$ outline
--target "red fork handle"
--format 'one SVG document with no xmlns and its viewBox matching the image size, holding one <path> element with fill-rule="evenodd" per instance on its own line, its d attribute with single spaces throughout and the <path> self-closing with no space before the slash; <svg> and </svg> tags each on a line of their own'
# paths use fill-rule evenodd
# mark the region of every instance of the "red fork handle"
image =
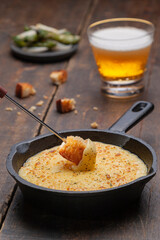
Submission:
<svg viewBox="0 0 160 240">
<path fill-rule="evenodd" d="M 0 98 L 2 98 L 7 94 L 7 90 L 0 86 Z"/>
</svg>

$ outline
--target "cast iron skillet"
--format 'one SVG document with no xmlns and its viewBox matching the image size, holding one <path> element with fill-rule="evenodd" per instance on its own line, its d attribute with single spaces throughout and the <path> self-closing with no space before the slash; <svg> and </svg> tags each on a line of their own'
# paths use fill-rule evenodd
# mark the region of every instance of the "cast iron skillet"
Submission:
<svg viewBox="0 0 160 240">
<path fill-rule="evenodd" d="M 70 135 L 79 136 L 85 139 L 89 138 L 94 141 L 98 141 L 109 144 L 113 144 L 124 148 L 137 155 L 144 161 L 148 168 L 148 175 L 121 186 L 103 190 L 78 192 L 69 191 L 53 190 L 38 186 L 28 182 L 20 177 L 18 174 L 19 169 L 28 158 L 45 149 L 62 144 L 56 136 L 52 134 L 40 136 L 30 140 L 16 144 L 12 148 L 6 162 L 7 168 L 12 177 L 15 179 L 23 194 L 25 199 L 35 205 L 41 207 L 48 206 L 55 214 L 84 215 L 101 214 L 118 207 L 118 208 L 134 202 L 139 199 L 142 191 L 145 185 L 156 173 L 157 158 L 155 152 L 152 147 L 142 140 L 125 134 L 125 132 L 132 127 L 153 110 L 154 107 L 152 103 L 141 101 L 134 104 L 120 119 L 107 130 L 72 130 L 59 132 L 64 137 Z"/>
</svg>

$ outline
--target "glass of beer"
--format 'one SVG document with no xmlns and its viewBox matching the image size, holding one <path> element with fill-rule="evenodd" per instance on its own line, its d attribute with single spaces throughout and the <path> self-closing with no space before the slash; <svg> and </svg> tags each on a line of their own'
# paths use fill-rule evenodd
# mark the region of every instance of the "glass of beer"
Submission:
<svg viewBox="0 0 160 240">
<path fill-rule="evenodd" d="M 146 68 L 151 47 L 153 41 L 154 33 L 154 25 L 150 22 L 145 20 L 132 18 L 114 18 L 96 22 L 90 25 L 87 30 L 89 41 L 91 45 L 96 63 L 98 67 L 99 72 L 102 79 L 102 92 L 106 94 L 108 97 L 117 98 L 128 98 L 136 96 L 140 94 L 144 89 L 144 83 L 143 78 Z"/>
</svg>

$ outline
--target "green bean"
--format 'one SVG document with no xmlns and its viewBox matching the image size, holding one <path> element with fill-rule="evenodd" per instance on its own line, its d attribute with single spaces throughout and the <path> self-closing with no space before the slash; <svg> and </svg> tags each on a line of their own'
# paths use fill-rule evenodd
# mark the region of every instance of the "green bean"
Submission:
<svg viewBox="0 0 160 240">
<path fill-rule="evenodd" d="M 48 47 L 46 48 L 51 49 L 56 46 L 56 43 L 52 40 L 48 40 L 41 42 L 37 42 L 32 45 L 32 46 L 37 47 Z"/>
<path fill-rule="evenodd" d="M 66 44 L 75 44 L 79 42 L 80 38 L 81 37 L 77 35 L 67 34 L 60 34 L 48 33 L 49 38 L 53 39 L 61 43 Z"/>
</svg>

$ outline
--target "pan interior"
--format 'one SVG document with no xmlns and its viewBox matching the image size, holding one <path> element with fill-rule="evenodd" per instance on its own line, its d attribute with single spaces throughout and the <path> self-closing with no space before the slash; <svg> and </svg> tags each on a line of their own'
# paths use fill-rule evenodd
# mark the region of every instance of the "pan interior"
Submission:
<svg viewBox="0 0 160 240">
<path fill-rule="evenodd" d="M 97 141 L 109 144 L 111 144 L 119 146 L 135 154 L 141 159 L 142 159 L 147 166 L 149 174 L 153 171 L 153 155 L 150 149 L 144 143 L 137 139 L 133 137 L 128 136 L 122 133 L 115 133 L 96 130 L 80 130 L 78 131 L 68 131 L 61 133 L 62 136 L 67 137 L 68 135 L 79 136 L 85 139 L 89 138 L 93 141 Z M 11 152 L 10 157 L 11 157 L 10 161 L 12 161 L 12 166 L 17 174 L 19 170 L 26 160 L 30 157 L 46 149 L 48 149 L 61 144 L 61 141 L 54 135 L 48 135 L 46 136 L 41 136 L 37 138 L 31 140 L 27 142 L 20 143 L 16 146 L 16 150 L 12 151 Z"/>
</svg>

